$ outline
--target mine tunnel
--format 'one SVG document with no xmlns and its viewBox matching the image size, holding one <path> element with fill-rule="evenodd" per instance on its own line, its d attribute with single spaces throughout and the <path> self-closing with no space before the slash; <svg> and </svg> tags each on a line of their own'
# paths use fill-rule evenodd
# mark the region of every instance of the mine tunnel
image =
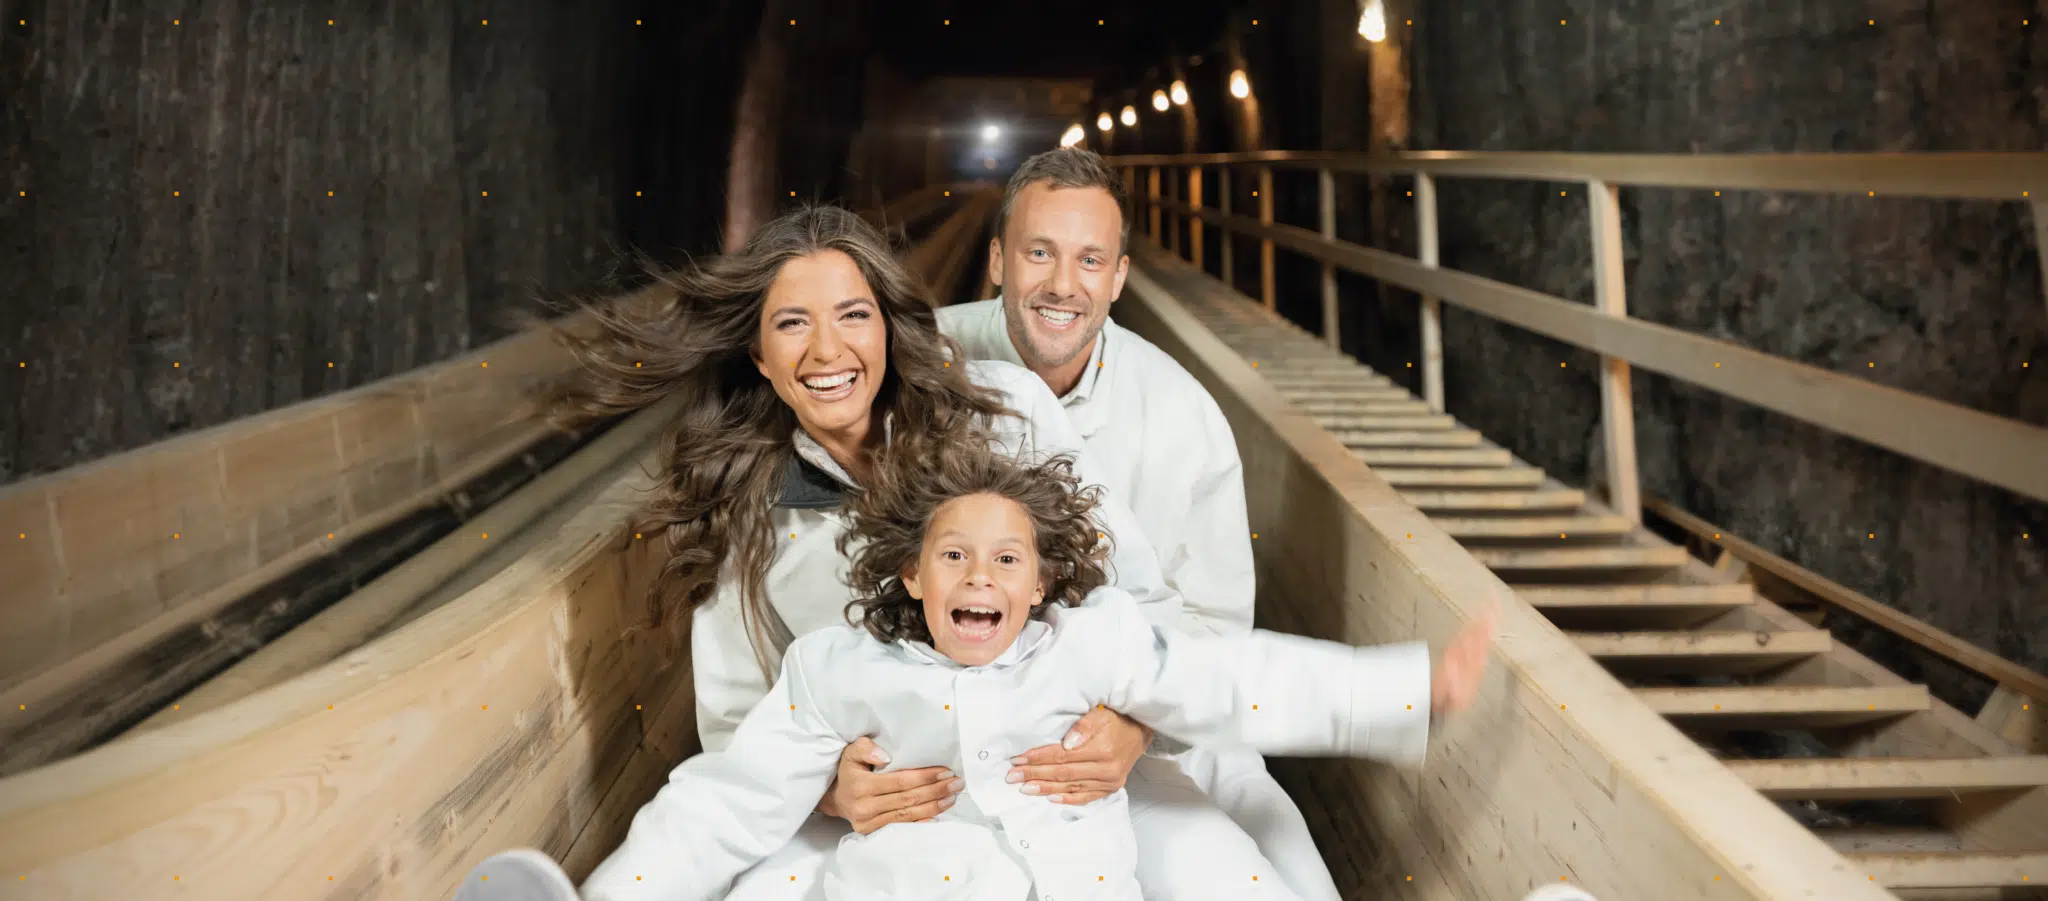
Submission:
<svg viewBox="0 0 2048 901">
<path fill-rule="evenodd" d="M 1219 872 L 1204 898 L 1991 901 L 2048 896 L 2048 614 L 2048 11 L 2037 2 L 1290 0 L 816 0 L 29 3 L 0 5 L 0 900 L 474 898 L 494 854 L 531 848 L 579 887 L 619 851 L 664 787 L 734 756 L 699 733 L 720 682 L 702 659 L 752 653 L 691 623 L 641 628 L 680 560 L 726 573 L 751 564 L 719 530 L 740 477 L 685 484 L 744 405 L 705 398 L 773 383 L 799 397 L 766 417 L 778 509 L 839 529 L 863 493 L 859 466 L 810 484 L 828 499 L 791 500 L 812 408 L 841 396 L 795 376 L 774 382 L 768 318 L 717 379 L 684 373 L 708 340 L 690 273 L 744 259 L 784 217 L 848 210 L 887 253 L 856 262 L 866 290 L 906 284 L 916 315 L 882 304 L 882 327 L 950 328 L 969 308 L 1007 336 L 985 370 L 1027 373 L 1057 428 L 1149 455 L 1120 476 L 1142 529 L 1206 535 L 1157 543 L 1160 583 L 1193 602 L 1223 558 L 1246 560 L 1236 642 L 1305 638 L 1363 649 L 1419 641 L 1441 656 L 1479 621 L 1494 623 L 1470 700 L 1428 719 L 1426 752 L 1410 767 L 1333 752 L 1266 753 L 1258 773 L 1299 821 L 1309 864 Z M 572 347 L 605 310 L 658 323 L 611 377 L 638 399 L 564 425 L 546 401 L 593 366 Z M 826 899 L 818 865 L 783 873 L 777 859 L 643 897 Z M 1135 359 L 1215 417 L 1205 442 L 1157 412 L 1167 395 L 1088 371 Z M 1066 328 L 1069 294 L 1096 336 L 1052 378 L 1019 336 Z M 865 389 L 892 402 L 979 353 L 963 342 Z M 1261 748 L 1257 722 L 1314 703 L 1240 696 L 1243 741 Z M 821 538 L 757 525 L 764 553 L 840 553 Z M 1164 484 L 1163 468 L 1201 458 L 1228 478 Z M 691 489 L 698 509 L 646 526 L 650 505 Z M 672 828 L 694 836 L 730 815 L 692 809 Z M 1094 174 L 1072 184 L 1036 174 L 1049 158 Z M 1099 413 L 1114 387 L 1145 417 Z M 1061 244 L 1067 226 L 1128 240 Z"/>
</svg>

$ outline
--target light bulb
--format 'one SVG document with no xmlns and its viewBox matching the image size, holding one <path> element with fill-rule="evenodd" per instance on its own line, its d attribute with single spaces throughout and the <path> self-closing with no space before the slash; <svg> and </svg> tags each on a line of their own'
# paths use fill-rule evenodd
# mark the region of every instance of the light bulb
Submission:
<svg viewBox="0 0 2048 901">
<path fill-rule="evenodd" d="M 1164 91 L 1155 90 L 1152 99 L 1152 104 L 1156 111 L 1164 112 L 1169 109 L 1170 103 L 1168 97 Z"/>
<path fill-rule="evenodd" d="M 982 131 L 982 137 L 985 142 L 995 142 L 1000 136 L 1000 128 L 995 125 L 986 125 Z"/>
<path fill-rule="evenodd" d="M 1137 119 L 1137 114 L 1134 106 L 1128 105 L 1121 110 L 1120 119 L 1121 123 L 1127 127 L 1136 125 Z"/>
<path fill-rule="evenodd" d="M 1386 25 L 1382 0 L 1367 0 L 1358 27 L 1358 33 L 1369 41 L 1375 43 L 1384 41 L 1386 36 Z"/>
<path fill-rule="evenodd" d="M 1175 80 L 1170 87 L 1170 98 L 1173 104 L 1184 106 L 1188 101 L 1188 94 L 1185 83 L 1180 80 Z"/>
<path fill-rule="evenodd" d="M 1085 129 L 1078 123 L 1071 126 L 1064 134 L 1060 143 L 1061 147 L 1072 147 L 1081 143 L 1085 137 Z"/>
<path fill-rule="evenodd" d="M 1099 115 L 1096 124 L 1099 130 L 1106 132 L 1110 131 L 1114 125 L 1111 116 L 1105 112 Z"/>
<path fill-rule="evenodd" d="M 1229 90 L 1232 95 L 1240 99 L 1247 98 L 1250 93 L 1250 88 L 1247 75 L 1242 69 L 1232 71 L 1229 82 Z"/>
</svg>

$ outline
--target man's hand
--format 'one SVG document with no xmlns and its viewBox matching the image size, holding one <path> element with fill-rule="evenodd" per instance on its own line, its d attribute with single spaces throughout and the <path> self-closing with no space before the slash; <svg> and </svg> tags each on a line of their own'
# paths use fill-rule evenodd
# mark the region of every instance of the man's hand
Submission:
<svg viewBox="0 0 2048 901">
<path fill-rule="evenodd" d="M 1041 746 L 1014 758 L 1007 782 L 1022 783 L 1020 790 L 1026 794 L 1046 796 L 1057 804 L 1078 805 L 1091 803 L 1123 787 L 1128 775 L 1151 742 L 1152 732 L 1137 722 L 1100 706 L 1083 716 L 1069 732 L 1061 744 Z"/>
<path fill-rule="evenodd" d="M 964 788 L 964 782 L 943 766 L 876 774 L 874 768 L 887 764 L 889 757 L 867 737 L 860 737 L 843 752 L 834 783 L 817 807 L 820 813 L 849 821 L 856 832 L 866 835 L 892 823 L 925 821 L 953 805 L 957 793 Z"/>
<path fill-rule="evenodd" d="M 1439 662 L 1433 669 L 1431 692 L 1433 714 L 1449 714 L 1459 712 L 1472 703 L 1478 693 L 1484 673 L 1498 615 L 1497 608 L 1490 608 L 1466 626 L 1446 647 Z"/>
</svg>

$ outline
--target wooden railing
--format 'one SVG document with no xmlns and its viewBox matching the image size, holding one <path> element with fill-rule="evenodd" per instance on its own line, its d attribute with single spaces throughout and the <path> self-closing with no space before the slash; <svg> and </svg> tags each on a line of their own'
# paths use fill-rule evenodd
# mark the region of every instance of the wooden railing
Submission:
<svg viewBox="0 0 2048 901">
<path fill-rule="evenodd" d="M 1188 217 L 1196 264 L 1202 263 L 1201 226 L 1206 224 L 1260 240 L 1261 296 L 1269 308 L 1275 304 L 1274 249 L 1281 246 L 1323 263 L 1322 294 L 1325 339 L 1335 345 L 1339 318 L 1334 272 L 1341 268 L 1422 294 L 1421 353 L 1424 398 L 1432 409 L 1443 411 L 1440 302 L 1447 302 L 1599 354 L 1608 498 L 1618 513 L 1641 521 L 1630 389 L 1631 366 L 1648 369 L 2032 498 L 2048 502 L 2048 430 L 1628 316 L 1617 190 L 1622 186 L 1860 194 L 2030 203 L 2037 248 L 2048 248 L 2048 153 L 1820 154 L 1683 155 L 1431 152 L 1378 155 L 1310 151 L 1110 157 L 1135 190 L 1142 172 L 1148 232 L 1157 243 L 1165 212 L 1165 245 L 1180 253 L 1180 219 Z M 1583 184 L 1589 196 L 1595 291 L 1593 306 L 1439 266 L 1435 180 L 1439 176 L 1512 179 Z M 1414 258 L 1335 239 L 1333 176 L 1337 173 L 1412 174 L 1418 225 L 1418 256 Z M 1273 169 L 1308 169 L 1319 174 L 1320 231 L 1273 222 Z M 1258 218 L 1239 215 L 1231 209 L 1233 168 L 1256 170 Z M 1203 168 L 1219 167 L 1220 208 L 1201 204 Z M 1186 170 L 1186 201 L 1161 193 L 1162 171 Z M 1232 243 L 1225 240 L 1220 261 L 1226 282 L 1235 277 Z M 2048 253 L 2043 253 L 2043 287 L 2048 290 Z"/>
</svg>

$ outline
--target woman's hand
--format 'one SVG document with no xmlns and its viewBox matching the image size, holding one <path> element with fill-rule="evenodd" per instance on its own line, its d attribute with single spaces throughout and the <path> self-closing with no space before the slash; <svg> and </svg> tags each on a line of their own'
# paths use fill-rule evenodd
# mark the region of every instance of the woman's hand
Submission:
<svg viewBox="0 0 2048 901">
<path fill-rule="evenodd" d="M 1081 718 L 1060 744 L 1038 747 L 1010 760 L 1014 766 L 1006 778 L 1010 783 L 1023 783 L 1019 789 L 1026 794 L 1046 796 L 1056 803 L 1078 805 L 1090 803 L 1122 788 L 1128 775 L 1151 742 L 1152 732 L 1142 725 L 1114 711 L 1099 706 Z"/>
<path fill-rule="evenodd" d="M 867 737 L 860 737 L 843 752 L 834 783 L 817 807 L 820 813 L 849 821 L 856 832 L 866 835 L 892 823 L 926 821 L 953 805 L 956 794 L 964 788 L 964 782 L 943 766 L 876 774 L 874 768 L 887 764 L 889 757 Z"/>
<path fill-rule="evenodd" d="M 1431 700 L 1433 714 L 1447 714 L 1459 712 L 1472 703 L 1480 688 L 1497 619 L 1497 609 L 1490 608 L 1457 634 L 1446 647 L 1438 663 L 1432 670 Z"/>
</svg>

